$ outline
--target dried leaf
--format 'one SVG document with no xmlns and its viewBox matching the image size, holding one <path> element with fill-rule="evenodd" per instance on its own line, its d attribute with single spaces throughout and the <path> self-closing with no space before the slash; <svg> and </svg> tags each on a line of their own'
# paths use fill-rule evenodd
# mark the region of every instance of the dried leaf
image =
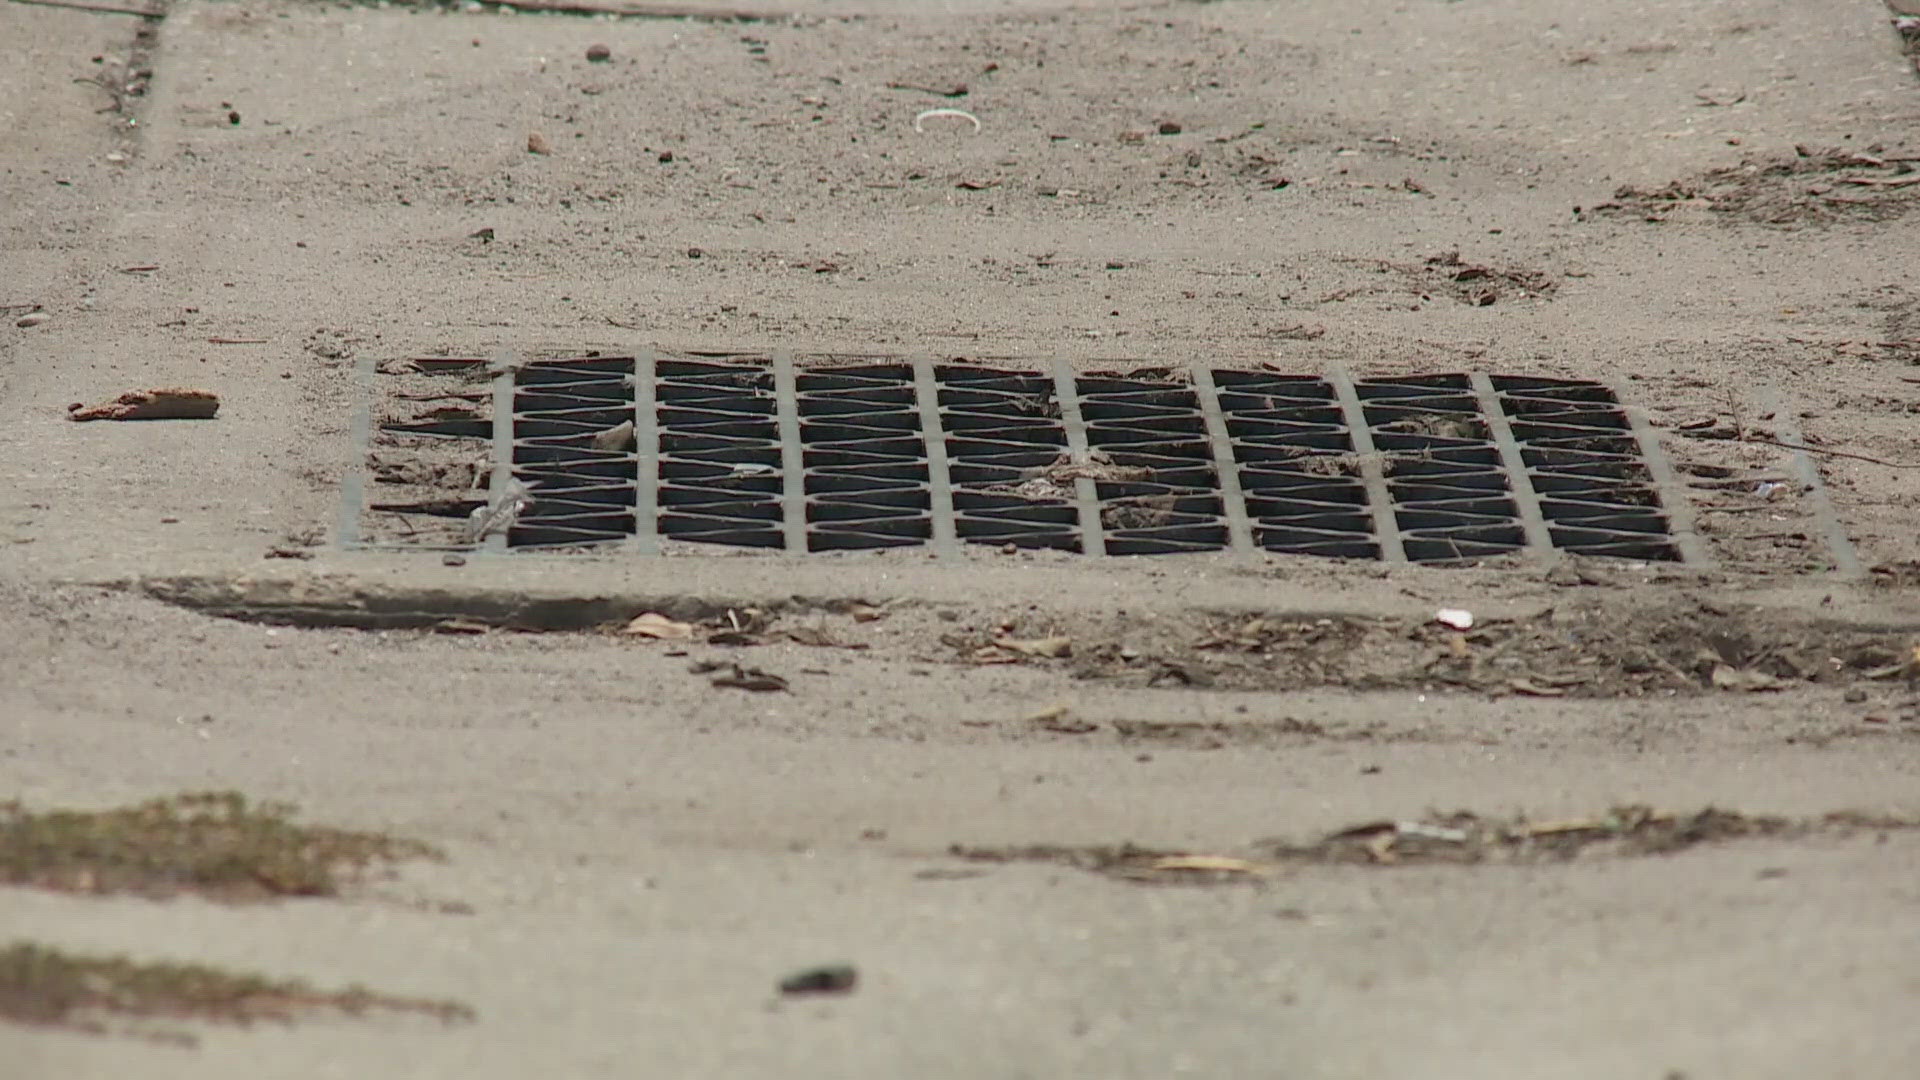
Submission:
<svg viewBox="0 0 1920 1080">
<path fill-rule="evenodd" d="M 755 668 L 745 668 L 739 665 L 731 665 L 729 671 L 712 677 L 710 684 L 719 688 L 732 688 L 758 692 L 785 692 L 789 690 L 788 682 L 783 677 Z"/>
<path fill-rule="evenodd" d="M 1220 856 L 1190 855 L 1160 857 L 1150 865 L 1154 871 L 1185 871 L 1231 873 L 1241 873 L 1259 877 L 1267 877 L 1271 875 L 1269 868 L 1243 859 Z"/>
<path fill-rule="evenodd" d="M 1710 674 L 1711 683 L 1716 689 L 1747 692 L 1778 690 L 1784 685 L 1781 680 L 1763 671 L 1737 669 L 1725 664 L 1717 664 Z"/>
<path fill-rule="evenodd" d="M 678 640 L 691 638 L 695 630 L 692 624 L 673 620 L 657 612 L 648 612 L 637 616 L 624 627 L 621 633 L 659 640 Z"/>
<path fill-rule="evenodd" d="M 995 638 L 992 643 L 994 647 L 1023 655 L 1051 658 L 1060 658 L 1072 656 L 1072 642 L 1069 636 L 1053 636 L 1034 639 Z"/>
</svg>

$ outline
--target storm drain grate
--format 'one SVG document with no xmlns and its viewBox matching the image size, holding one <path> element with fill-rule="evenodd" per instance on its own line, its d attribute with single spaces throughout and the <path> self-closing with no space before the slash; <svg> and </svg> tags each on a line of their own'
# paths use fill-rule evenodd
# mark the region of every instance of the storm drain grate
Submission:
<svg viewBox="0 0 1920 1080">
<path fill-rule="evenodd" d="M 617 545 L 652 554 L 667 540 L 795 552 L 914 547 L 949 554 L 970 543 L 1114 555 L 1256 550 L 1399 562 L 1448 562 L 1548 550 L 1646 560 L 1704 562 L 1679 491 L 1652 435 L 1601 382 L 1464 373 L 1368 378 L 1203 368 L 1092 372 L 1060 363 L 1040 369 L 886 360 L 842 366 L 799 366 L 789 357 L 668 358 L 584 357 L 505 366 L 495 380 L 495 428 L 494 491 L 513 477 L 529 488 L 533 502 L 491 546 L 541 550 Z"/>
</svg>

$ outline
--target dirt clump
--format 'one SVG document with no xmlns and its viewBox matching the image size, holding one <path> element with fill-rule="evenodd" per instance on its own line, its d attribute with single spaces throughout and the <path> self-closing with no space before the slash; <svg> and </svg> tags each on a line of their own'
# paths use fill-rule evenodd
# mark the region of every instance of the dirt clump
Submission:
<svg viewBox="0 0 1920 1080">
<path fill-rule="evenodd" d="M 1628 184 L 1617 189 L 1612 200 L 1591 208 L 1601 215 L 1637 216 L 1652 222 L 1665 221 L 1676 209 L 1699 208 L 1756 223 L 1783 226 L 1853 217 L 1880 221 L 1901 215 L 1920 201 L 1920 172 L 1913 168 L 1920 157 L 1874 144 L 1862 151 L 1797 145 L 1793 156 L 1749 157 L 1739 165 L 1710 170 L 1695 178 L 1673 181 L 1653 189 Z"/>
</svg>

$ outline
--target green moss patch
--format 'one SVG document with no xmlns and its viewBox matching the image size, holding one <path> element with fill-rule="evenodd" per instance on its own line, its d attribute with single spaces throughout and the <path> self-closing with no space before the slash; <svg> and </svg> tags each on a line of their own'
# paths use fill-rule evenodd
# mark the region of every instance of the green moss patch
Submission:
<svg viewBox="0 0 1920 1080">
<path fill-rule="evenodd" d="M 415 1013 L 450 1023 L 472 1020 L 473 1010 L 459 1003 L 384 996 L 356 986 L 340 991 L 320 991 L 298 980 L 275 980 L 256 975 L 231 973 L 200 965 L 138 962 L 125 958 L 76 956 L 33 943 L 18 942 L 0 950 L 0 1020 L 98 1033 L 109 1031 L 112 1021 L 198 1021 L 246 1024 L 264 1020 L 286 1023 L 321 1013 L 357 1017 L 377 1012 Z M 191 1043 L 191 1036 L 169 1032 L 168 1038 Z"/>
<path fill-rule="evenodd" d="M 253 804 L 235 791 L 184 794 L 111 810 L 30 812 L 17 802 L 0 803 L 0 883 L 84 893 L 132 893 L 160 896 L 189 892 L 234 900 L 336 895 L 344 883 L 376 863 L 412 858 L 439 858 L 438 852 L 425 844 L 384 835 L 297 824 L 290 820 L 292 807 L 280 804 Z"/>
</svg>

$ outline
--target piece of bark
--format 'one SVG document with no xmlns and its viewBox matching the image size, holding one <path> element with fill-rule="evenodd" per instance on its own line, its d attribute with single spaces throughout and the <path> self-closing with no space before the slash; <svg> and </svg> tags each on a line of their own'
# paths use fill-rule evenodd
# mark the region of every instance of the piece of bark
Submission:
<svg viewBox="0 0 1920 1080">
<path fill-rule="evenodd" d="M 104 420 L 190 419 L 214 418 L 219 408 L 219 397 L 210 391 L 181 388 L 163 388 L 124 393 L 111 401 L 90 407 L 70 405 L 68 418 L 75 421 Z"/>
</svg>

